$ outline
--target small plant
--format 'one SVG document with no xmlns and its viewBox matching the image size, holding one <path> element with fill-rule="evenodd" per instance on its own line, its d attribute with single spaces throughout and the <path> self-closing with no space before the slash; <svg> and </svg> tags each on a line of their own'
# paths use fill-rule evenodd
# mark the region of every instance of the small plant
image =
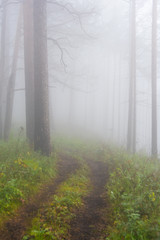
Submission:
<svg viewBox="0 0 160 240">
<path fill-rule="evenodd" d="M 131 156 L 126 154 L 122 151 L 119 151 L 118 154 L 112 154 L 112 161 L 108 161 L 110 168 L 110 178 L 108 183 L 106 187 L 112 209 L 112 225 L 108 227 L 107 231 L 108 233 L 108 240 L 152 240 L 160 238 L 160 189 L 159 185 L 160 183 L 160 166 L 158 161 L 152 161 L 147 159 L 147 157 Z"/>
<path fill-rule="evenodd" d="M 12 213 L 23 203 L 27 200 L 29 195 L 32 195 L 39 190 L 40 186 L 46 182 L 48 182 L 51 178 L 56 176 L 56 155 L 49 158 L 43 156 L 30 150 L 29 146 L 24 142 L 19 145 L 19 150 L 17 151 L 17 141 L 12 141 L 8 143 L 0 143 L 0 223 L 3 223 L 5 217 L 9 216 Z"/>
<path fill-rule="evenodd" d="M 64 183 L 60 186 L 58 190 L 56 195 L 54 195 L 49 207 L 45 208 L 45 212 L 41 213 L 34 219 L 32 224 L 32 228 L 26 236 L 24 236 L 23 240 L 31 239 L 38 240 L 44 239 L 48 240 L 67 239 L 69 233 L 70 223 L 71 220 L 74 216 L 74 210 L 83 206 L 82 198 L 87 195 L 89 191 L 88 166 L 84 165 Z"/>
</svg>

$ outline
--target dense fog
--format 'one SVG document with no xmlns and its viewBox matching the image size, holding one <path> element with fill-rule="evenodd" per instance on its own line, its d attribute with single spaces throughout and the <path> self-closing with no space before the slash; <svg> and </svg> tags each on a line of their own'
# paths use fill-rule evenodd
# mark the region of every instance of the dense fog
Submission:
<svg viewBox="0 0 160 240">
<path fill-rule="evenodd" d="M 47 0 L 47 27 L 49 96 L 49 101 L 51 136 L 54 137 L 54 134 L 61 133 L 94 137 L 106 142 L 110 142 L 122 146 L 127 147 L 127 140 L 129 107 L 129 93 L 131 73 L 131 69 L 133 49 L 131 51 L 132 23 L 132 7 L 134 1 L 126 0 L 60 0 Z M 151 99 L 152 93 L 151 89 L 152 76 L 152 0 L 136 0 L 135 25 L 136 23 L 135 52 L 135 95 L 136 111 L 135 115 L 136 123 L 136 151 L 146 152 L 151 155 L 151 133 L 152 127 L 151 123 L 152 105 Z M 18 59 L 16 66 L 16 77 L 14 89 L 14 100 L 12 120 L 12 129 L 11 133 L 18 131 L 21 127 L 26 128 L 25 93 L 24 52 L 24 42 L 23 17 L 19 17 L 22 11 L 22 1 L 15 0 L 1 1 L 1 10 L 0 14 L 2 24 L 4 12 L 6 10 L 5 45 L 5 50 L 2 55 L 3 25 L 1 24 L 1 63 L 2 61 L 2 56 L 5 57 L 4 66 L 5 81 L 3 81 L 2 91 L 3 103 L 3 126 L 5 121 L 5 117 L 6 95 L 9 77 L 12 71 L 15 40 L 18 19 L 21 18 L 21 23 Z M 160 136 L 159 132 L 160 100 L 159 68 L 157 68 L 157 108 L 158 146 Z M 158 14 L 157 19 L 157 40 L 157 66 L 159 66 L 160 60 L 159 49 L 160 25 L 160 17 Z M 157 11 L 159 12 L 160 4 Z"/>
</svg>

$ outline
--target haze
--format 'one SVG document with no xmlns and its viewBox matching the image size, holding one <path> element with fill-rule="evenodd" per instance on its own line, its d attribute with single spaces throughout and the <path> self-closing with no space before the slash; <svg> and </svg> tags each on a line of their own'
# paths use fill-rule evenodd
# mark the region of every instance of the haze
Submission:
<svg viewBox="0 0 160 240">
<path fill-rule="evenodd" d="M 131 1 L 123 0 L 82 0 L 52 1 L 47 2 L 47 28 L 48 76 L 50 121 L 51 137 L 58 133 L 86 136 L 93 138 L 97 138 L 105 142 L 110 142 L 123 147 L 127 148 L 127 144 L 129 111 L 132 107 L 129 103 L 129 92 L 131 81 L 134 80 L 135 86 L 134 99 L 136 110 L 131 116 L 131 122 L 135 118 L 135 131 L 133 135 L 135 134 L 135 148 L 137 152 L 141 151 L 151 155 L 152 141 L 152 89 L 153 58 L 152 13 L 152 0 L 139 0 L 136 4 L 135 22 L 133 22 L 133 7 Z M 10 76 L 14 68 L 16 68 L 16 74 L 13 101 L 12 123 L 9 135 L 19 131 L 21 127 L 26 128 L 25 80 L 24 49 L 24 42 L 23 17 L 20 17 L 21 21 L 20 39 L 18 43 L 19 50 L 17 64 L 13 66 L 14 51 L 15 47 L 16 31 L 21 8 L 21 1 L 1 1 L 0 22 L 4 24 L 3 16 L 5 11 L 6 17 L 5 37 L 3 36 L 4 32 L 3 25 L 1 24 L 1 99 L 3 127 L 4 129 L 5 121 L 7 90 Z M 156 91 L 157 106 L 155 107 L 157 111 L 157 136 L 158 141 L 157 146 L 159 146 L 159 115 L 160 117 L 159 104 L 160 87 L 159 80 L 159 67 L 156 73 L 157 90 Z M 159 38 L 160 36 L 159 25 L 160 18 L 158 14 L 157 19 L 157 38 L 156 58 L 158 67 L 160 58 L 159 51 Z M 134 151 L 133 146 L 130 151 Z"/>
</svg>

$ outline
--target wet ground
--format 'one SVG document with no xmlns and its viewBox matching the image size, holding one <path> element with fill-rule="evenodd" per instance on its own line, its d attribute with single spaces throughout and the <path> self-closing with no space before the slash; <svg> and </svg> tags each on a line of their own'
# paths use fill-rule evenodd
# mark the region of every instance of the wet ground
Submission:
<svg viewBox="0 0 160 240">
<path fill-rule="evenodd" d="M 71 226 L 68 238 L 63 240 L 105 240 L 106 236 L 105 231 L 108 219 L 107 218 L 107 208 L 108 208 L 105 191 L 106 192 L 105 186 L 107 182 L 108 174 L 107 164 L 100 161 L 86 160 L 89 166 L 91 172 L 90 176 L 92 187 L 90 194 L 84 199 L 84 203 L 83 208 L 76 210 L 75 214 L 75 218 L 71 221 Z M 38 211 L 43 211 L 44 207 L 50 199 L 55 193 L 60 184 L 68 178 L 70 174 L 74 173 L 79 166 L 78 162 L 72 157 L 61 155 L 60 158 L 61 160 L 58 165 L 58 177 L 42 188 L 40 192 L 33 198 L 28 201 L 28 203 L 23 205 L 18 211 L 14 217 L 7 222 L 2 230 L 0 230 L 0 240 L 22 240 L 26 230 L 30 227 L 31 220 L 37 215 Z"/>
<path fill-rule="evenodd" d="M 0 240 L 22 240 L 23 237 L 26 230 L 30 225 L 31 224 L 31 220 L 36 216 L 39 210 L 41 210 L 55 193 L 59 185 L 68 178 L 69 174 L 73 173 L 78 168 L 78 164 L 76 160 L 74 158 L 70 157 L 69 158 L 61 154 L 60 158 L 61 160 L 58 165 L 58 177 L 42 188 L 40 192 L 33 198 L 28 201 L 28 203 L 23 205 L 18 211 L 15 216 L 5 223 L 4 227 L 0 232 Z"/>
<path fill-rule="evenodd" d="M 106 164 L 102 162 L 88 161 L 91 170 L 91 174 L 92 190 L 89 196 L 85 198 L 84 204 L 84 208 L 80 210 L 76 213 L 76 217 L 71 224 L 70 239 L 73 240 L 98 240 L 105 239 L 106 237 L 104 232 L 106 228 L 106 215 L 105 213 L 108 206 L 107 207 L 107 202 L 104 198 L 105 187 L 107 180 L 108 175 L 107 172 L 107 168 Z"/>
</svg>

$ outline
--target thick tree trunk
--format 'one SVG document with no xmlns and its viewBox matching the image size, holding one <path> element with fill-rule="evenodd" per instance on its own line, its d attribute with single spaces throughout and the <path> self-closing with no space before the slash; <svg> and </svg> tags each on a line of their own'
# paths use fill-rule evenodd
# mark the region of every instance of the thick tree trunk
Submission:
<svg viewBox="0 0 160 240">
<path fill-rule="evenodd" d="M 157 155 L 157 3 L 158 5 L 157 0 L 153 0 L 152 20 L 152 127 L 152 145 L 152 156 L 156 157 Z"/>
<path fill-rule="evenodd" d="M 129 101 L 128 120 L 128 125 L 127 144 L 127 150 L 130 152 L 135 153 L 136 149 L 136 2 L 137 1 L 133 0 L 131 2 L 131 14 L 130 27 L 131 31 L 130 38 L 130 74 L 129 93 Z"/>
<path fill-rule="evenodd" d="M 24 30 L 24 54 L 25 74 L 25 85 L 26 105 L 26 135 L 30 145 L 33 145 L 34 141 L 34 64 L 33 59 L 34 55 L 33 40 L 33 0 L 24 0 L 23 5 L 23 10 Z"/>
<path fill-rule="evenodd" d="M 5 0 L 2 0 L 3 11 L 2 12 L 1 33 L 1 38 L 0 61 L 0 139 L 4 138 L 3 137 L 3 93 L 5 78 L 5 48 L 6 32 L 6 11 Z"/>
<path fill-rule="evenodd" d="M 49 115 L 49 105 L 48 82 L 48 75 L 47 52 L 47 33 L 46 10 L 46 0 L 34 0 L 33 6 L 34 38 L 34 89 L 35 95 L 34 102 L 35 116 L 34 121 L 35 119 L 34 142 L 34 147 L 36 151 L 41 151 L 45 155 L 50 155 L 50 138 Z"/>
<path fill-rule="evenodd" d="M 6 110 L 5 114 L 4 131 L 4 139 L 6 142 L 9 138 L 9 134 L 10 136 L 12 118 L 13 107 L 14 93 L 16 76 L 17 68 L 18 56 L 20 44 L 21 32 L 21 26 L 22 14 L 22 10 L 20 7 L 20 12 L 18 20 L 16 33 L 15 40 L 15 44 L 14 48 L 13 57 L 12 67 L 11 74 L 9 78 L 7 92 Z"/>
</svg>

